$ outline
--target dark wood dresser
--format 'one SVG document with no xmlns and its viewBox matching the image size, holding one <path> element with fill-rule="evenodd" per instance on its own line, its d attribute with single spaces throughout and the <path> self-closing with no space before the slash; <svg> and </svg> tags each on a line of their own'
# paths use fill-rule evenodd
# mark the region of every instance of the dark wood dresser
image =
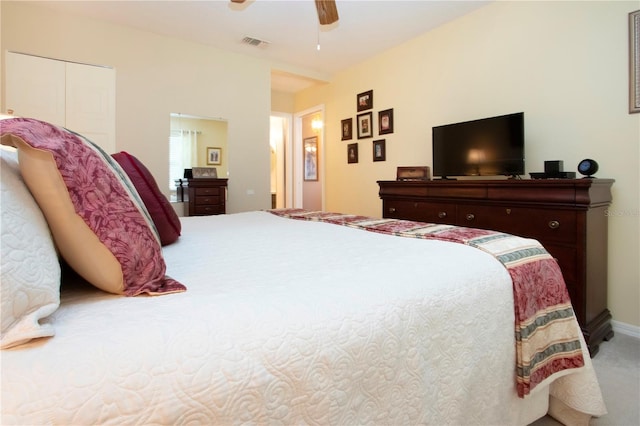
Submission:
<svg viewBox="0 0 640 426">
<path fill-rule="evenodd" d="M 588 179 L 491 180 L 378 181 L 380 198 L 383 202 L 383 217 L 447 224 L 496 230 L 539 240 L 558 261 L 564 276 L 576 315 L 592 356 L 596 354 L 602 341 L 612 339 L 611 315 L 607 307 L 607 218 L 606 211 L 611 202 L 611 189 L 614 179 Z"/>
<path fill-rule="evenodd" d="M 227 183 L 228 179 L 224 178 L 193 178 L 191 179 L 179 179 L 175 181 L 176 185 L 178 201 L 188 202 L 189 207 L 188 212 L 189 216 L 226 214 L 226 204 L 225 206 Z"/>
</svg>

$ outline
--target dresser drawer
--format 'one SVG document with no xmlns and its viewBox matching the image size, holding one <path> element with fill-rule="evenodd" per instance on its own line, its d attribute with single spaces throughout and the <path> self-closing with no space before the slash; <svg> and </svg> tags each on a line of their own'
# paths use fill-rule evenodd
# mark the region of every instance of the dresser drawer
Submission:
<svg viewBox="0 0 640 426">
<path fill-rule="evenodd" d="M 550 241 L 566 243 L 574 243 L 577 237 L 576 232 L 576 215 L 575 211 L 512 207 L 467 205 L 460 205 L 458 208 L 457 223 L 462 226 L 474 227 L 497 230 L 504 232 L 545 241 Z"/>
<path fill-rule="evenodd" d="M 384 215 L 388 218 L 395 218 L 432 223 L 443 223 L 454 224 L 456 217 L 456 205 L 445 203 L 419 202 L 398 200 L 393 200 L 384 202 Z"/>
<path fill-rule="evenodd" d="M 574 248 L 562 246 L 558 246 L 551 244 L 546 244 L 545 249 L 557 260 L 562 272 L 564 280 L 569 288 L 574 287 L 577 280 L 576 249 Z"/>
<path fill-rule="evenodd" d="M 557 260 L 561 270 L 574 310 L 578 316 L 584 318 L 585 312 L 584 305 L 586 296 L 582 290 L 580 285 L 579 268 L 577 261 L 578 253 L 576 249 L 570 247 L 558 246 L 552 244 L 548 244 L 544 246 L 550 254 Z"/>
</svg>

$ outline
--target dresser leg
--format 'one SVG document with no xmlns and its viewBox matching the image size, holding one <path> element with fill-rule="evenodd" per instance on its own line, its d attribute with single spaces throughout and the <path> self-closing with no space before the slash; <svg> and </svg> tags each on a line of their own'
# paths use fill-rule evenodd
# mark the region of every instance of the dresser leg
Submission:
<svg viewBox="0 0 640 426">
<path fill-rule="evenodd" d="M 605 309 L 595 318 L 587 324 L 581 327 L 586 342 L 590 353 L 591 357 L 595 356 L 599 350 L 599 346 L 602 341 L 608 341 L 615 336 L 610 322 L 612 317 L 608 309 Z"/>
</svg>

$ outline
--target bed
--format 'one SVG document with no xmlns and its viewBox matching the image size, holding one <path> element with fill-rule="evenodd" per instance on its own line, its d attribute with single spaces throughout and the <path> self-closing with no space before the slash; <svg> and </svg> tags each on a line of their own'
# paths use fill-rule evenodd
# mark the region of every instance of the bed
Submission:
<svg viewBox="0 0 640 426">
<path fill-rule="evenodd" d="M 333 213 L 289 209 L 176 219 L 157 196 L 157 188 L 144 167 L 131 156 L 116 161 L 75 133 L 28 118 L 2 122 L 2 144 L 18 148 L 2 148 L 2 305 L 1 424 L 335 424 L 459 424 L 526 425 L 549 413 L 566 424 L 588 423 L 589 418 L 607 413 L 576 318 L 542 299 L 562 288 L 551 259 L 535 241 L 493 232 Z M 34 183 L 42 184 L 43 161 L 58 170 L 57 184 L 63 185 L 80 221 L 75 225 L 88 227 L 96 235 L 78 245 L 64 232 L 80 233 L 77 228 L 59 230 L 57 220 L 69 228 L 70 218 L 56 218 L 47 202 Z M 553 316 L 533 341 L 548 348 L 559 343 L 564 349 L 541 356 L 543 373 L 522 374 L 522 357 L 531 357 L 529 339 L 518 330 L 518 299 L 525 311 L 540 306 Z M 114 259 L 120 269 L 117 283 L 110 281 L 109 273 L 93 275 L 84 260 L 112 268 Z M 533 283 L 535 288 L 556 287 L 551 293 L 543 291 L 524 298 L 514 283 Z M 527 247 L 527 269 L 517 268 L 514 247 Z M 70 158 L 81 158 L 82 171 L 67 169 Z M 82 144 L 83 155 L 69 155 L 70 144 Z M 30 155 L 40 156 L 37 171 L 30 170 Z M 106 261 L 93 246 L 110 248 Z M 97 182 L 108 172 L 113 174 L 111 183 Z M 93 180 L 83 176 L 84 170 L 94 170 Z"/>
</svg>

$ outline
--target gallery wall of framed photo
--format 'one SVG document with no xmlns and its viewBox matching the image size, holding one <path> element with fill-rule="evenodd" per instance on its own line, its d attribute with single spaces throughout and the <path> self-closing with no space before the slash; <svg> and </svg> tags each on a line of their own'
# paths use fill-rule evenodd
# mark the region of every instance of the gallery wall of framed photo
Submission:
<svg viewBox="0 0 640 426">
<path fill-rule="evenodd" d="M 355 117 L 349 117 L 341 120 L 341 141 L 353 141 L 355 137 L 357 142 L 349 142 L 346 147 L 347 163 L 351 164 L 355 164 L 359 162 L 358 148 L 360 140 L 372 139 L 371 143 L 372 162 L 386 161 L 386 139 L 378 139 L 372 140 L 377 136 L 387 135 L 394 133 L 394 111 L 392 107 L 374 112 L 374 94 L 373 90 L 369 90 L 356 95 L 356 112 Z M 374 124 L 374 119 L 377 119 L 377 125 Z"/>
</svg>

